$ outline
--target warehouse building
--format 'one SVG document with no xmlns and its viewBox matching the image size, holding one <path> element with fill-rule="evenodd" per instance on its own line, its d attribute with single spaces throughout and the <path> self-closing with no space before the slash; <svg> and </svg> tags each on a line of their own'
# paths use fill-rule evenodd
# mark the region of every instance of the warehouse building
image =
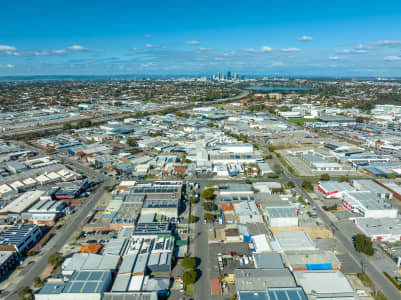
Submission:
<svg viewBox="0 0 401 300">
<path fill-rule="evenodd" d="M 317 188 L 320 192 L 324 194 L 326 198 L 339 198 L 342 194 L 343 193 L 348 191 L 351 192 L 356 190 L 347 182 L 327 181 L 320 181 Z"/>
<path fill-rule="evenodd" d="M 116 255 L 109 254 L 105 254 L 101 255 L 88 253 L 75 253 L 74 255 L 65 259 L 62 266 L 62 274 L 65 276 L 71 276 L 74 272 L 81 271 L 108 271 L 112 272 L 116 271 L 117 267 L 120 262 L 120 256 Z"/>
<path fill-rule="evenodd" d="M 355 295 L 354 291 L 352 287 L 342 272 L 338 270 L 321 270 L 317 271 L 311 270 L 305 271 L 293 271 L 296 281 L 304 290 L 307 295 L 316 297 L 317 299 L 324 298 L 335 299 L 343 297 L 351 297 Z"/>
<path fill-rule="evenodd" d="M 284 267 L 283 261 L 282 257 L 280 253 L 275 253 L 271 252 L 267 253 L 257 253 L 253 252 L 252 255 L 255 266 L 255 268 L 262 269 L 283 269 Z"/>
<path fill-rule="evenodd" d="M 368 191 L 375 195 L 377 197 L 381 199 L 392 199 L 392 193 L 374 181 L 370 180 L 366 179 L 368 180 L 353 180 L 352 185 L 359 191 Z"/>
<path fill-rule="evenodd" d="M 14 250 L 21 254 L 27 252 L 31 248 L 38 242 L 42 235 L 40 227 L 36 225 L 30 224 L 23 224 L 25 225 L 20 225 L 8 228 L 6 231 L 0 234 L 0 251 L 5 250 L 9 251 L 11 246 Z"/>
<path fill-rule="evenodd" d="M 380 198 L 376 194 L 369 191 L 359 191 L 355 192 L 345 192 L 342 197 L 343 199 L 343 204 L 345 208 L 351 211 L 357 212 L 361 213 L 364 217 L 369 218 L 386 218 L 384 217 L 392 218 L 396 218 L 398 214 L 398 210 L 391 205 L 386 199 Z"/>
<path fill-rule="evenodd" d="M 296 287 L 296 283 L 291 273 L 288 269 L 285 268 L 281 269 L 234 269 L 234 276 L 235 284 L 237 292 L 248 291 L 256 292 L 259 291 L 264 291 L 269 288 Z"/>
<path fill-rule="evenodd" d="M 0 251 L 0 281 L 1 281 L 7 278 L 8 274 L 14 270 L 19 264 L 20 260 L 20 257 L 16 251 Z"/>
<path fill-rule="evenodd" d="M 283 300 L 306 300 L 308 299 L 305 293 L 301 287 L 284 287 L 282 288 L 269 288 L 264 291 L 241 291 L 237 293 L 239 300 L 278 300 L 276 299 Z"/>
<path fill-rule="evenodd" d="M 401 241 L 401 218 L 356 218 L 354 221 L 359 230 L 365 234 L 366 236 L 370 237 L 372 241 L 382 242 L 392 242 Z"/>
<path fill-rule="evenodd" d="M 304 270 L 326 270 L 341 269 L 341 263 L 332 251 L 316 250 L 312 251 L 285 251 L 285 260 L 287 264 L 291 271 Z"/>
<path fill-rule="evenodd" d="M 278 207 L 280 206 L 276 206 L 270 207 L 270 206 L 265 209 L 269 224 L 270 227 L 297 227 L 298 225 L 298 218 L 297 211 L 295 207 L 284 206 Z"/>
<path fill-rule="evenodd" d="M 36 190 L 37 191 L 29 191 L 23 194 L 9 204 L 5 207 L 1 209 L 0 213 L 11 213 L 20 214 L 30 207 L 39 200 L 42 195 L 45 192 Z"/>
<path fill-rule="evenodd" d="M 315 245 L 313 241 L 307 233 L 303 231 L 284 231 L 279 234 L 276 238 L 279 244 L 282 251 L 301 251 L 299 250 L 311 251 L 316 249 Z"/>
<path fill-rule="evenodd" d="M 225 196 L 238 195 L 242 195 L 246 196 L 246 195 L 250 196 L 254 194 L 254 192 L 251 184 L 228 184 L 224 185 L 219 185 L 218 188 L 219 193 L 220 197 Z"/>
<path fill-rule="evenodd" d="M 35 300 L 56 300 L 60 299 L 83 300 L 101 300 L 104 292 L 109 291 L 112 281 L 112 275 L 110 271 L 79 271 L 73 273 L 71 277 L 67 283 L 46 283 L 35 295 Z"/>
</svg>

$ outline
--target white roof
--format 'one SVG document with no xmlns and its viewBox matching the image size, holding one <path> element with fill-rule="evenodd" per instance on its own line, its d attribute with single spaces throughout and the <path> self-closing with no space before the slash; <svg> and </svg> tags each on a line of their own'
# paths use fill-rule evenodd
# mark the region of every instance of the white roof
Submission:
<svg viewBox="0 0 401 300">
<path fill-rule="evenodd" d="M 27 178 L 24 180 L 23 181 L 24 184 L 27 185 L 35 184 L 37 183 L 36 180 L 32 179 L 34 178 L 28 177 L 30 178 Z"/>
<path fill-rule="evenodd" d="M 338 270 L 323 270 L 315 271 L 309 270 L 307 271 L 294 271 L 293 273 L 298 284 L 302 286 L 306 294 L 311 294 L 313 291 L 317 293 L 325 294 L 350 293 L 355 292 L 342 272 Z"/>
<path fill-rule="evenodd" d="M 35 178 L 35 180 L 41 183 L 48 182 L 52 180 L 45 175 L 43 174 Z"/>
<path fill-rule="evenodd" d="M 0 186 L 0 193 L 3 194 L 14 191 L 9 185 L 5 184 L 4 184 Z"/>
<path fill-rule="evenodd" d="M 30 191 L 23 194 L 19 197 L 7 205 L 7 206 L 0 210 L 0 212 L 6 212 L 21 213 L 37 201 L 38 201 L 40 197 L 44 192 L 45 191 L 41 191 L 35 190 L 37 191 Z"/>
<path fill-rule="evenodd" d="M 131 291 L 141 291 L 144 279 L 144 275 L 135 275 L 137 276 L 132 276 L 131 279 L 128 290 Z"/>
<path fill-rule="evenodd" d="M 137 181 L 122 181 L 119 186 L 135 186 L 136 182 Z"/>
<path fill-rule="evenodd" d="M 256 251 L 258 253 L 271 251 L 271 249 L 267 240 L 266 235 L 262 234 L 258 235 L 252 236 L 252 240 Z"/>
</svg>

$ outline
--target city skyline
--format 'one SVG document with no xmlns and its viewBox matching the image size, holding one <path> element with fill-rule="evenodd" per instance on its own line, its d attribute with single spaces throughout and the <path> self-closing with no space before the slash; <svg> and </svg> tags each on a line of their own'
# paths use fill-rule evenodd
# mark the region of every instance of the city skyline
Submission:
<svg viewBox="0 0 401 300">
<path fill-rule="evenodd" d="M 285 5 L 263 1 L 254 1 L 243 3 L 224 1 L 217 3 L 210 1 L 189 5 L 183 1 L 143 3 L 128 1 L 119 1 L 111 6 L 105 1 L 95 1 L 56 3 L 42 0 L 40 4 L 22 1 L 17 4 L 9 2 L 3 5 L 0 21 L 2 32 L 0 39 L 0 76 L 33 75 L 113 75 L 122 74 L 177 75 L 181 74 L 202 75 L 230 70 L 234 73 L 279 76 L 375 76 L 392 77 L 401 76 L 401 38 L 398 25 L 401 14 L 401 4 L 395 1 L 385 1 L 378 6 L 376 2 L 371 1 L 348 3 L 342 0 L 330 5 L 311 0 L 307 4 L 294 2 Z"/>
</svg>

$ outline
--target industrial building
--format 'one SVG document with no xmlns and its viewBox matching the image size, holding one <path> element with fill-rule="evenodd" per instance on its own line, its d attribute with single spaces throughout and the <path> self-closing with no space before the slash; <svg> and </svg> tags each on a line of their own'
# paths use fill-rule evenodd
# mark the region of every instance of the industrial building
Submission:
<svg viewBox="0 0 401 300">
<path fill-rule="evenodd" d="M 19 253 L 25 253 L 37 243 L 41 237 L 42 233 L 40 227 L 36 225 L 30 224 L 24 224 L 20 225 L 8 228 L 8 229 L 0 234 L 0 251 L 4 250 L 9 251 L 13 249 Z"/>
<path fill-rule="evenodd" d="M 297 211 L 295 207 L 285 206 L 270 206 L 268 203 L 269 207 L 266 207 L 266 215 L 268 219 L 269 225 L 271 227 L 294 227 L 298 226 L 298 218 Z"/>
<path fill-rule="evenodd" d="M 313 241 L 307 233 L 303 231 L 284 231 L 279 234 L 276 238 L 279 244 L 282 251 L 297 251 L 304 250 L 311 251 L 316 249 L 315 245 Z"/>
<path fill-rule="evenodd" d="M 372 241 L 382 242 L 395 242 L 401 240 L 401 218 L 356 218 L 354 221 L 359 230 L 365 234 L 366 236 L 370 237 Z"/>
<path fill-rule="evenodd" d="M 255 292 L 260 291 L 264 291 L 269 288 L 296 287 L 296 283 L 294 278 L 289 270 L 285 268 L 281 269 L 234 269 L 234 276 L 236 288 L 238 293 L 244 291 L 250 291 Z"/>
<path fill-rule="evenodd" d="M 309 270 L 305 271 L 293 271 L 296 281 L 304 290 L 307 295 L 314 295 L 317 299 L 330 297 L 333 299 L 344 297 L 351 297 L 355 295 L 354 291 L 352 287 L 342 272 L 338 270 Z"/>
<path fill-rule="evenodd" d="M 341 269 L 341 263 L 336 256 L 332 251 L 315 250 L 313 251 L 286 251 L 284 255 L 286 263 L 291 271 L 304 270 L 326 270 Z"/>
<path fill-rule="evenodd" d="M 0 251 L 0 281 L 1 281 L 6 278 L 8 274 L 12 271 L 19 265 L 20 259 L 20 255 L 15 251 Z"/>
<path fill-rule="evenodd" d="M 317 188 L 320 192 L 324 194 L 326 198 L 337 198 L 341 197 L 342 193 L 355 191 L 355 190 L 350 184 L 346 182 L 328 181 L 320 181 Z"/>
<path fill-rule="evenodd" d="M 369 218 L 386 218 L 384 217 L 392 218 L 396 218 L 398 214 L 398 210 L 391 205 L 386 199 L 381 198 L 376 194 L 369 191 L 357 191 L 355 192 L 346 192 L 342 195 L 344 207 L 348 210 L 361 213 L 364 217 Z"/>
<path fill-rule="evenodd" d="M 274 300 L 278 299 L 283 300 L 307 300 L 308 298 L 305 293 L 301 287 L 284 287 L 282 288 L 268 288 L 264 291 L 241 291 L 237 293 L 238 300 Z"/>
<path fill-rule="evenodd" d="M 109 291 L 112 281 L 112 273 L 109 271 L 79 271 L 73 273 L 67 283 L 46 283 L 35 295 L 35 299 L 40 300 L 56 300 L 60 299 L 83 300 L 101 300 L 104 292 Z"/>
</svg>

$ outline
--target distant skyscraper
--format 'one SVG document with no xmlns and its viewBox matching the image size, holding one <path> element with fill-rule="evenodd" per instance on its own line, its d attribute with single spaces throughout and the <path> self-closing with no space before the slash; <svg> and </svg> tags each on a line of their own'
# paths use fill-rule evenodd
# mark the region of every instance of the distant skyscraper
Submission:
<svg viewBox="0 0 401 300">
<path fill-rule="evenodd" d="M 227 73 L 227 80 L 231 80 L 232 79 L 231 74 L 231 73 L 229 70 Z"/>
</svg>

